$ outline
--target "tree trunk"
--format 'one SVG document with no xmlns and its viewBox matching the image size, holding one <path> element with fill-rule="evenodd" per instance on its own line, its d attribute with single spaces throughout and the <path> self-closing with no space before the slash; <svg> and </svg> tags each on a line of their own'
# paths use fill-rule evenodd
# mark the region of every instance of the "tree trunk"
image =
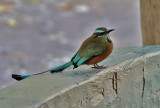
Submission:
<svg viewBox="0 0 160 108">
<path fill-rule="evenodd" d="M 141 25 L 142 29 L 143 41 L 143 45 L 157 45 L 159 44 L 160 46 L 160 1 L 158 0 L 140 0 L 141 14 Z"/>
</svg>

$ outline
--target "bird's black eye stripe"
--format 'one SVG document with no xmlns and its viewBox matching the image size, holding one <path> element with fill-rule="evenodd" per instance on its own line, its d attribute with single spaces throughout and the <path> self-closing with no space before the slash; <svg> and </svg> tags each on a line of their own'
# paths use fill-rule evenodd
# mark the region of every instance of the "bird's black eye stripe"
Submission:
<svg viewBox="0 0 160 108">
<path fill-rule="evenodd" d="M 97 33 L 97 36 L 93 37 L 95 38 L 100 37 L 106 33 L 104 32 L 102 33 Z"/>
</svg>

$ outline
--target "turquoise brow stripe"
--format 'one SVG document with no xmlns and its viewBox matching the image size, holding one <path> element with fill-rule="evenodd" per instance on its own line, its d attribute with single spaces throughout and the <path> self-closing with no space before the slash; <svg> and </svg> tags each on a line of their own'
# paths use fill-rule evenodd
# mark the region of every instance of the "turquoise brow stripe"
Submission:
<svg viewBox="0 0 160 108">
<path fill-rule="evenodd" d="M 95 30 L 94 34 L 95 33 L 101 33 L 105 31 L 101 30 Z"/>
</svg>

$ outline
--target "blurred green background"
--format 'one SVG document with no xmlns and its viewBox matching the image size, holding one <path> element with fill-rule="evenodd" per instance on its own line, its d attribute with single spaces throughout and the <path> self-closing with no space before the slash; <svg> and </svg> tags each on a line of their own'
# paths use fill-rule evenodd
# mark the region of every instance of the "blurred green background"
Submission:
<svg viewBox="0 0 160 108">
<path fill-rule="evenodd" d="M 31 74 L 40 72 L 59 65 L 64 63 L 70 60 L 70 59 L 78 49 L 83 41 L 88 37 L 94 32 L 95 28 L 103 26 L 108 28 L 112 28 L 117 29 L 111 33 L 111 38 L 113 41 L 115 48 L 120 47 L 141 46 L 142 44 L 140 24 L 140 17 L 139 0 L 0 0 L 0 89 L 17 82 L 11 78 L 11 73 L 22 74 Z"/>
</svg>

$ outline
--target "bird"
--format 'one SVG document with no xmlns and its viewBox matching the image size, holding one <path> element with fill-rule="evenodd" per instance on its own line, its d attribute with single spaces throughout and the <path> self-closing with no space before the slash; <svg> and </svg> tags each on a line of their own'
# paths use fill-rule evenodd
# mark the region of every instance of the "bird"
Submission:
<svg viewBox="0 0 160 108">
<path fill-rule="evenodd" d="M 93 65 L 92 69 L 93 68 L 102 69 L 107 67 L 101 66 L 99 66 L 98 63 L 102 62 L 104 60 L 112 53 L 113 47 L 113 43 L 111 39 L 110 38 L 109 33 L 115 30 L 116 29 L 108 29 L 104 27 L 99 27 L 97 28 L 96 28 L 93 34 L 83 42 L 79 49 L 74 55 L 69 62 L 68 62 L 64 64 L 46 71 L 35 74 L 29 75 L 24 75 L 12 74 L 12 78 L 19 81 L 29 77 L 33 75 L 38 75 L 47 72 L 54 73 L 61 72 L 67 68 L 73 65 L 73 70 L 81 65 Z"/>
</svg>

